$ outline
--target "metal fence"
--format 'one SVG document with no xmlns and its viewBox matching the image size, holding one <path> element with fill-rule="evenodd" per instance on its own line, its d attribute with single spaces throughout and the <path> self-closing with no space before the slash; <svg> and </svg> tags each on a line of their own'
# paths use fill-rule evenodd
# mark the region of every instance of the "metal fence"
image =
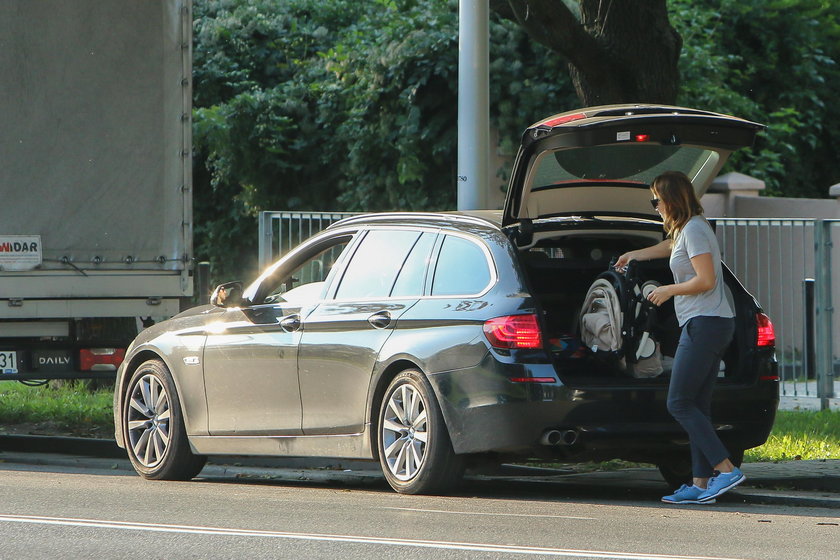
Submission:
<svg viewBox="0 0 840 560">
<path fill-rule="evenodd" d="M 839 220 L 793 219 L 713 219 L 724 259 L 749 292 L 753 294 L 773 321 L 776 333 L 782 396 L 808 408 L 824 408 L 840 391 L 840 384 L 836 380 L 837 361 L 834 355 L 834 348 L 840 348 L 840 341 L 832 323 L 832 301 L 840 295 L 832 284 L 832 262 L 840 263 L 832 241 L 838 234 Z"/>
<path fill-rule="evenodd" d="M 773 321 L 776 332 L 782 396 L 803 407 L 814 408 L 837 407 L 840 384 L 834 348 L 840 349 L 840 334 L 834 331 L 832 319 L 834 300 L 840 301 L 840 287 L 832 284 L 832 263 L 840 264 L 839 245 L 832 242 L 840 233 L 840 220 L 792 219 L 719 219 L 710 219 L 715 226 L 724 259 L 749 292 L 753 294 Z M 259 244 L 260 268 L 265 267 L 302 241 L 339 220 L 356 214 L 347 212 L 262 212 L 259 217 Z M 813 308 L 809 311 L 806 279 L 813 290 Z"/>
<path fill-rule="evenodd" d="M 261 270 L 307 238 L 321 231 L 330 225 L 340 220 L 358 214 L 351 212 L 298 212 L 264 211 L 259 214 L 259 266 Z"/>
</svg>

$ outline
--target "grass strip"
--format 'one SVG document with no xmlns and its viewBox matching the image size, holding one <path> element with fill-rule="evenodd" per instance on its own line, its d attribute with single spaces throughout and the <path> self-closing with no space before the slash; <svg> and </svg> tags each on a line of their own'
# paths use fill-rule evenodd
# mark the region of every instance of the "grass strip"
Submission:
<svg viewBox="0 0 840 560">
<path fill-rule="evenodd" d="M 89 432 L 113 431 L 113 393 L 111 389 L 91 390 L 84 381 L 56 383 L 38 387 L 30 387 L 19 383 L 11 382 L 0 383 L 0 425 L 26 424 L 48 425 L 58 430 L 82 434 Z"/>
<path fill-rule="evenodd" d="M 766 443 L 745 453 L 745 462 L 755 462 L 801 460 L 840 459 L 840 411 L 826 410 L 816 412 L 779 410 L 772 432 Z"/>
</svg>

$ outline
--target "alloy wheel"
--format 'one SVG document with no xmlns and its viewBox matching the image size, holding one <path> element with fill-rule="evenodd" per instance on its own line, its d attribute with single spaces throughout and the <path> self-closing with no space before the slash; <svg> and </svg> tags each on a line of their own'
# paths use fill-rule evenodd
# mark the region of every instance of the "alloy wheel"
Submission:
<svg viewBox="0 0 840 560">
<path fill-rule="evenodd" d="M 133 454 L 142 465 L 147 468 L 152 468 L 159 464 L 165 454 L 170 442 L 170 407 L 168 395 L 161 381 L 155 375 L 144 375 L 136 383 L 130 393 L 129 401 L 126 414 L 128 438 Z"/>
<path fill-rule="evenodd" d="M 396 388 L 389 396 L 381 430 L 382 443 L 388 468 L 398 480 L 407 481 L 415 477 L 423 465 L 428 441 L 426 404 L 418 390 L 406 383 Z"/>
</svg>

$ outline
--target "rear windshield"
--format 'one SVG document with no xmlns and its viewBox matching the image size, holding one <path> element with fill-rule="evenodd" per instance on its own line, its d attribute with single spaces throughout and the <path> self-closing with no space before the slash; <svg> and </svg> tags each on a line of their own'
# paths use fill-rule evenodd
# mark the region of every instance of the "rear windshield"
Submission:
<svg viewBox="0 0 840 560">
<path fill-rule="evenodd" d="M 720 155 L 712 150 L 687 146 L 666 146 L 655 144 L 619 144 L 555 150 L 540 154 L 532 170 L 531 189 L 566 183 L 578 183 L 582 180 L 603 180 L 650 184 L 654 178 L 663 172 L 672 170 L 684 172 L 689 178 L 694 179 L 705 166 L 716 166 Z"/>
</svg>

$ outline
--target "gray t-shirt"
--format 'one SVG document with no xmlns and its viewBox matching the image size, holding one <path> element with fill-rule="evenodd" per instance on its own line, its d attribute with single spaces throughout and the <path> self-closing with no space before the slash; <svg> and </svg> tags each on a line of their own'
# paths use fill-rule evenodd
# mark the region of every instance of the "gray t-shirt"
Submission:
<svg viewBox="0 0 840 560">
<path fill-rule="evenodd" d="M 681 327 L 692 317 L 703 316 L 734 317 L 733 309 L 726 296 L 722 275 L 720 249 L 715 235 L 709 224 L 703 216 L 698 215 L 692 217 L 678 234 L 672 248 L 669 264 L 676 283 L 685 282 L 697 276 L 690 259 L 701 254 L 711 253 L 713 262 L 716 281 L 714 288 L 706 292 L 692 295 L 673 297 L 677 319 Z"/>
</svg>

